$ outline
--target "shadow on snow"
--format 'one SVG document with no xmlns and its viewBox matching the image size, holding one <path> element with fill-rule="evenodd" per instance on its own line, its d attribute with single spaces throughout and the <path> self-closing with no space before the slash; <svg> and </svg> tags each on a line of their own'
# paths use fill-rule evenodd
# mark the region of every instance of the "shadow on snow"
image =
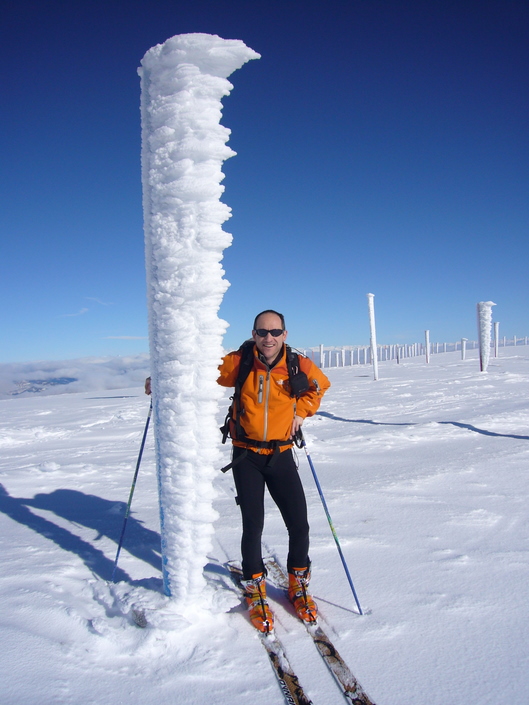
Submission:
<svg viewBox="0 0 529 705">
<path fill-rule="evenodd" d="M 470 424 L 452 421 L 440 421 L 435 423 L 446 425 L 452 425 L 456 427 L 466 429 L 476 433 L 488 436 L 509 438 L 521 440 L 529 440 L 529 436 L 521 435 L 500 433 L 478 428 Z M 348 419 L 336 416 L 330 413 L 320 411 L 315 414 L 329 419 L 343 422 L 365 424 L 387 426 L 417 426 L 421 424 L 413 422 L 404 423 L 384 422 L 378 422 L 366 419 Z"/>
<path fill-rule="evenodd" d="M 33 512 L 31 508 L 49 511 L 77 526 L 83 526 L 97 532 L 96 541 L 106 536 L 117 544 L 121 533 L 126 506 L 124 502 L 114 502 L 73 490 L 63 489 L 56 490 L 48 494 L 37 494 L 33 499 L 12 497 L 0 483 L 0 511 L 48 539 L 54 541 L 61 549 L 76 554 L 94 574 L 107 581 L 111 581 L 114 562 L 90 542 L 85 540 L 68 530 Z M 141 522 L 129 515 L 123 547 L 128 552 L 161 572 L 160 537 L 158 533 L 144 527 Z M 162 580 L 152 579 L 133 581 L 126 571 L 117 566 L 115 578 L 116 582 L 123 581 L 161 592 Z"/>
<path fill-rule="evenodd" d="M 407 426 L 414 426 L 418 424 L 412 423 L 403 423 L 381 422 L 377 422 L 372 420 L 364 419 L 348 419 L 341 417 L 336 416 L 328 412 L 319 411 L 315 414 L 329 419 L 334 420 L 351 423 L 368 424 L 372 425 Z"/>
</svg>

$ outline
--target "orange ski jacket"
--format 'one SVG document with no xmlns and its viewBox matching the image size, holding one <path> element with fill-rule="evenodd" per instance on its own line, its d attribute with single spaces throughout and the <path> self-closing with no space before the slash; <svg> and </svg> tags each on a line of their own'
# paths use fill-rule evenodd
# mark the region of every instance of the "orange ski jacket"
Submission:
<svg viewBox="0 0 529 705">
<path fill-rule="evenodd" d="M 309 390 L 296 398 L 291 397 L 288 388 L 289 379 L 285 345 L 278 362 L 271 368 L 260 357 L 257 349 L 254 345 L 253 353 L 254 357 L 253 366 L 241 390 L 240 406 L 243 411 L 240 417 L 240 422 L 246 436 L 246 441 L 236 440 L 232 431 L 233 445 L 250 449 L 265 454 L 273 454 L 274 448 L 257 448 L 251 445 L 251 439 L 259 442 L 284 441 L 290 440 L 292 423 L 295 415 L 305 418 L 314 415 L 319 408 L 322 396 L 330 386 L 330 382 L 323 372 L 307 357 L 299 354 L 299 368 L 307 375 L 309 382 Z M 219 367 L 220 375 L 217 381 L 223 387 L 234 387 L 238 376 L 241 353 L 236 351 L 225 356 L 222 363 Z M 280 452 L 292 447 L 293 443 L 280 446 Z M 237 410 L 232 409 L 233 419 Z"/>
</svg>

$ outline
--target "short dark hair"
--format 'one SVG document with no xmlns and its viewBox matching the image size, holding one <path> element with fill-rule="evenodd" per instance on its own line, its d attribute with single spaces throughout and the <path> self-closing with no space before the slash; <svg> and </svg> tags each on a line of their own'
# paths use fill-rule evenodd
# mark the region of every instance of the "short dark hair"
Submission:
<svg viewBox="0 0 529 705">
<path fill-rule="evenodd" d="M 272 314 L 276 315 L 280 318 L 282 326 L 282 329 L 285 330 L 285 320 L 284 315 L 274 310 L 268 309 L 270 310 L 265 310 L 261 312 L 255 317 L 253 326 L 253 330 L 256 330 L 257 322 L 259 317 L 265 314 Z"/>
</svg>

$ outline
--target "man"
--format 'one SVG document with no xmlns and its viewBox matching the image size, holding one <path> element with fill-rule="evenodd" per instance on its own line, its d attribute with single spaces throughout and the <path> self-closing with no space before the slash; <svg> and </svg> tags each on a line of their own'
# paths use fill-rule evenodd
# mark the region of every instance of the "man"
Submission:
<svg viewBox="0 0 529 705">
<path fill-rule="evenodd" d="M 287 332 L 283 315 L 273 310 L 266 310 L 256 316 L 252 333 L 254 343 L 251 352 L 253 363 L 240 392 L 240 399 L 235 398 L 231 410 L 230 430 L 233 444 L 232 469 L 242 516 L 243 531 L 241 545 L 244 589 L 252 623 L 259 631 L 268 632 L 273 628 L 272 615 L 266 599 L 265 571 L 261 551 L 261 538 L 264 522 L 264 490 L 266 486 L 280 511 L 289 534 L 289 550 L 287 562 L 289 577 L 289 596 L 300 618 L 309 622 L 316 621 L 317 607 L 307 590 L 310 578 L 309 529 L 305 496 L 292 451 L 294 437 L 306 418 L 316 413 L 323 395 L 330 385 L 329 379 L 307 358 L 299 355 L 299 371 L 305 383 L 292 390 L 293 381 L 289 375 L 286 344 Z M 235 387 L 243 354 L 241 350 L 226 355 L 219 369 L 218 384 L 228 387 Z"/>
</svg>

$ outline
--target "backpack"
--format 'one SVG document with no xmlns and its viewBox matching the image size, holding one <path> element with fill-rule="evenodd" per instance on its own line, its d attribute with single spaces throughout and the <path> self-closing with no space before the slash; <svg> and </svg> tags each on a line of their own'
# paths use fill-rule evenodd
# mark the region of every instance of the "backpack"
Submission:
<svg viewBox="0 0 529 705">
<path fill-rule="evenodd" d="M 241 353 L 239 369 L 235 384 L 234 394 L 230 398 L 232 402 L 229 408 L 223 425 L 220 429 L 222 436 L 222 443 L 225 444 L 228 437 L 236 439 L 243 442 L 247 442 L 257 448 L 272 448 L 277 452 L 280 445 L 287 445 L 292 441 L 257 441 L 247 438 L 240 422 L 240 418 L 244 411 L 240 403 L 242 388 L 252 369 L 254 362 L 253 350 L 255 345 L 254 341 L 251 339 L 244 342 L 237 351 Z M 288 374 L 288 390 L 291 398 L 298 397 L 310 388 L 308 376 L 300 368 L 299 355 L 286 344 L 286 358 Z M 231 467 L 231 463 L 221 470 L 224 472 Z"/>
</svg>

